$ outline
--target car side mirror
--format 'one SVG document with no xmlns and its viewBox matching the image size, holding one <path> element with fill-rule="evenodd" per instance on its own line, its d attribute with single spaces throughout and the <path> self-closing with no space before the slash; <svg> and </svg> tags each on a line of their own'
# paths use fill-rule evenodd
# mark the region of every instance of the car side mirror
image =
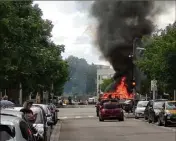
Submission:
<svg viewBox="0 0 176 141">
<path fill-rule="evenodd" d="M 57 110 L 56 108 L 56 112 L 59 112 L 58 108 Z"/>
<path fill-rule="evenodd" d="M 46 114 L 46 117 L 51 117 L 51 115 L 50 114 Z"/>
<path fill-rule="evenodd" d="M 52 126 L 54 123 L 51 121 L 47 121 L 47 124 L 48 126 Z"/>
</svg>

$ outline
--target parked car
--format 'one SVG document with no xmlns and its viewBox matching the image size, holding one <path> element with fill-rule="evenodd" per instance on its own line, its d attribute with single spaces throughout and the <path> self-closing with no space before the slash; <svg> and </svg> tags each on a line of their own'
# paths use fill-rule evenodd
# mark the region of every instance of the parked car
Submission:
<svg viewBox="0 0 176 141">
<path fill-rule="evenodd" d="M 46 116 L 44 112 L 43 110 L 42 112 L 42 108 L 38 106 L 35 106 L 31 108 L 31 109 L 35 115 L 36 113 L 37 115 L 34 125 L 33 123 L 33 125 L 38 131 L 41 136 L 43 137 L 43 141 L 50 141 L 51 131 L 51 125 L 54 124 L 50 121 L 47 121 L 46 117 L 44 116 Z"/>
<path fill-rule="evenodd" d="M 53 119 L 52 118 L 52 114 L 49 109 L 49 105 L 43 104 L 33 104 L 33 107 L 38 106 L 39 106 L 44 110 L 45 116 L 47 119 L 47 121 L 51 122 L 49 123 L 53 122 L 52 126 L 51 124 L 52 127 L 54 123 Z"/>
<path fill-rule="evenodd" d="M 144 117 L 144 111 L 149 101 L 139 101 L 135 110 L 135 119 L 142 118 Z"/>
<path fill-rule="evenodd" d="M 56 124 L 58 119 L 58 113 L 59 111 L 55 105 L 51 103 L 50 105 L 49 103 L 49 109 L 52 115 L 52 119 L 54 122 L 54 124 Z"/>
<path fill-rule="evenodd" d="M 13 140 L 14 141 L 35 141 L 35 137 L 33 136 L 32 132 L 28 126 L 28 124 L 23 119 L 16 116 L 6 114 L 6 115 L 1 114 L 0 116 L 1 120 L 0 125 L 0 133 L 1 141 Z"/>
<path fill-rule="evenodd" d="M 153 101 L 153 103 L 151 107 L 149 107 L 149 111 L 148 122 L 150 123 L 154 123 L 158 121 L 159 113 L 161 112 L 163 104 L 165 103 L 165 101 L 161 101 L 155 100 L 157 101 Z"/>
<path fill-rule="evenodd" d="M 132 112 L 133 112 L 133 108 L 134 104 L 133 106 L 133 100 L 129 99 L 131 100 L 126 100 L 123 105 L 123 108 L 127 113 Z"/>
<path fill-rule="evenodd" d="M 6 109 L 1 109 L 0 115 L 1 114 L 3 114 L 6 115 L 4 114 L 16 116 L 25 120 L 24 113 L 21 112 L 14 109 L 8 108 Z"/>
<path fill-rule="evenodd" d="M 176 124 L 176 101 L 167 101 L 162 105 L 162 109 L 159 114 L 158 119 L 158 124 L 159 126 L 164 125 L 166 127 L 171 124 Z"/>
<path fill-rule="evenodd" d="M 99 121 L 102 121 L 112 119 L 118 119 L 120 121 L 124 121 L 124 115 L 123 110 L 120 104 L 116 103 L 107 102 L 105 103 L 101 106 L 100 105 L 99 114 Z"/>
<path fill-rule="evenodd" d="M 167 101 L 167 99 L 157 99 L 155 100 L 149 100 L 149 101 L 144 111 L 144 119 L 147 120 L 148 120 L 149 116 L 149 110 L 152 106 L 153 108 L 153 102 L 156 101 Z"/>
</svg>

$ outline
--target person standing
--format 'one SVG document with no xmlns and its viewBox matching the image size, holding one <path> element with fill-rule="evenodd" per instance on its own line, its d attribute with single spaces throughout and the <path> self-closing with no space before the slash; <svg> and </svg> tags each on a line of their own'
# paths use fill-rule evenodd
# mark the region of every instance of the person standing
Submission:
<svg viewBox="0 0 176 141">
<path fill-rule="evenodd" d="M 25 120 L 28 122 L 31 129 L 34 134 L 38 133 L 37 132 L 37 130 L 33 127 L 33 123 L 35 122 L 37 114 L 33 114 L 33 112 L 30 108 L 32 107 L 33 103 L 32 101 L 25 101 L 23 105 L 23 108 L 19 111 L 22 112 L 23 112 L 25 117 Z"/>
</svg>

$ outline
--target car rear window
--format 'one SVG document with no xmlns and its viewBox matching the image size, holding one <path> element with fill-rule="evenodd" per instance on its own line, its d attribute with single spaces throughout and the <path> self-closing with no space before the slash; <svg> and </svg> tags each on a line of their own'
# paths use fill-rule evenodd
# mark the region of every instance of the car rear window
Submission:
<svg viewBox="0 0 176 141">
<path fill-rule="evenodd" d="M 116 104 L 104 104 L 104 108 L 107 109 L 113 109 L 120 108 L 120 105 Z"/>
<path fill-rule="evenodd" d="M 12 140 L 15 136 L 15 128 L 13 127 L 7 126 L 9 125 L 0 125 L 0 141 L 7 141 Z"/>
<path fill-rule="evenodd" d="M 164 101 L 158 101 L 153 103 L 153 108 L 155 109 L 157 109 L 160 108 L 158 109 L 162 108 L 162 107 L 164 103 Z"/>
</svg>

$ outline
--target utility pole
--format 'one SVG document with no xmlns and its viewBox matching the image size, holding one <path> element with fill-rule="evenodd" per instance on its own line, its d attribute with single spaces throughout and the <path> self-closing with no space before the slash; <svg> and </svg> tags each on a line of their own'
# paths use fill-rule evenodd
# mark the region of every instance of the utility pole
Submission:
<svg viewBox="0 0 176 141">
<path fill-rule="evenodd" d="M 22 85 L 20 81 L 19 88 L 19 104 L 22 105 Z"/>
</svg>

